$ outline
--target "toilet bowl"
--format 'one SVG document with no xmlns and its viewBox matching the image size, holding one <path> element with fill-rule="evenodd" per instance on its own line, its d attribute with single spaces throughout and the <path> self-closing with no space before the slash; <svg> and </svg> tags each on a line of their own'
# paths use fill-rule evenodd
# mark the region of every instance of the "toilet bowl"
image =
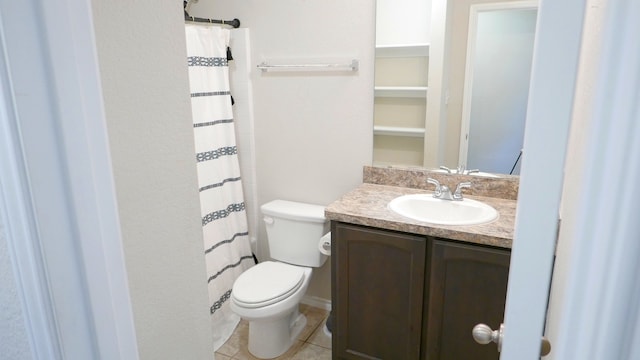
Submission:
<svg viewBox="0 0 640 360">
<path fill-rule="evenodd" d="M 261 207 L 267 231 L 267 239 L 271 256 L 276 261 L 264 261 L 247 270 L 238 277 L 234 283 L 230 300 L 231 310 L 249 322 L 249 339 L 248 344 L 249 352 L 258 358 L 267 359 L 274 358 L 284 353 L 290 348 L 305 326 L 307 321 L 304 315 L 299 313 L 298 306 L 308 287 L 313 267 L 321 267 L 328 257 L 320 253 L 318 246 L 320 239 L 326 234 L 328 225 L 324 217 L 324 206 L 306 204 L 281 200 L 276 200 L 265 204 Z"/>
<path fill-rule="evenodd" d="M 283 354 L 289 349 L 306 325 L 306 319 L 304 315 L 299 313 L 298 308 L 300 301 L 306 292 L 313 269 L 282 263 L 267 261 L 259 264 L 246 271 L 234 284 L 230 304 L 232 310 L 241 317 L 249 321 L 249 350 L 255 357 L 267 359 L 276 357 Z"/>
</svg>

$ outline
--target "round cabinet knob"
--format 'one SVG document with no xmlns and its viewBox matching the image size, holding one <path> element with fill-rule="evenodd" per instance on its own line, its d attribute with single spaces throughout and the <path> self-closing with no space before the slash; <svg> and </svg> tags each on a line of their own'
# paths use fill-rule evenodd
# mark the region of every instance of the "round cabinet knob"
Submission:
<svg viewBox="0 0 640 360">
<path fill-rule="evenodd" d="M 472 334 L 474 340 L 480 344 L 484 345 L 492 342 L 496 343 L 500 352 L 501 348 L 503 326 L 502 323 L 499 330 L 492 330 L 488 325 L 480 323 L 473 327 Z"/>
<path fill-rule="evenodd" d="M 472 335 L 475 341 L 480 344 L 484 345 L 492 342 L 496 343 L 498 347 L 498 351 L 501 351 L 501 346 L 503 335 L 504 326 L 502 323 L 499 330 L 492 330 L 488 325 L 484 324 L 477 324 L 472 331 Z M 551 345 L 549 341 L 544 337 L 542 337 L 540 355 L 545 356 L 549 354 L 551 350 Z"/>
<path fill-rule="evenodd" d="M 479 324 L 474 327 L 472 331 L 472 335 L 475 341 L 480 344 L 484 345 L 489 343 L 493 341 L 493 335 L 494 331 L 486 324 Z"/>
</svg>

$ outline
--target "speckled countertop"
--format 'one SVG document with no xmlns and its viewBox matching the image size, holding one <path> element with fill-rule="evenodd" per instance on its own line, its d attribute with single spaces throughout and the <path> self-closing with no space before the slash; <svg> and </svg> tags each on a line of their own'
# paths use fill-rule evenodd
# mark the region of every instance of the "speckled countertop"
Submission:
<svg viewBox="0 0 640 360">
<path fill-rule="evenodd" d="M 484 224 L 463 226 L 459 225 L 452 226 L 431 224 L 417 221 L 404 217 L 388 209 L 387 205 L 394 198 L 407 194 L 430 193 L 433 191 L 401 186 L 393 186 L 367 183 L 365 177 L 365 183 L 354 189 L 326 207 L 325 214 L 327 219 L 360 225 L 444 238 L 466 242 L 506 248 L 511 248 L 513 236 L 515 219 L 516 200 L 495 197 L 473 196 L 465 195 L 466 197 L 483 202 L 494 207 L 499 213 L 498 219 Z"/>
</svg>

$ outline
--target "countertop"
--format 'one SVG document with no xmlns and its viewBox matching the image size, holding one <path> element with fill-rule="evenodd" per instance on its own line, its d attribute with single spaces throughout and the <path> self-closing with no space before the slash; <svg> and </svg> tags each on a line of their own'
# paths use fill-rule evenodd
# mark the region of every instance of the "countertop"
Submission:
<svg viewBox="0 0 640 360">
<path fill-rule="evenodd" d="M 464 196 L 476 200 L 492 205 L 499 213 L 498 219 L 488 223 L 477 225 L 454 226 L 430 224 L 413 220 L 397 214 L 387 208 L 387 204 L 396 197 L 408 194 L 432 193 L 431 191 L 412 188 L 364 183 L 325 208 L 325 217 L 330 220 L 385 229 L 450 239 L 464 242 L 487 245 L 504 248 L 511 248 L 515 221 L 516 200 L 477 196 Z"/>
</svg>

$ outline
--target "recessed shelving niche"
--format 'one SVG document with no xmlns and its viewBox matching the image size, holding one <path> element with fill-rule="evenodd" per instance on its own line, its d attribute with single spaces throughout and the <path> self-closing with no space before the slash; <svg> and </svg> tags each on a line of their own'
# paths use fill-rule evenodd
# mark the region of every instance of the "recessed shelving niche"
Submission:
<svg viewBox="0 0 640 360">
<path fill-rule="evenodd" d="M 401 165 L 421 166 L 423 162 L 426 107 L 427 94 L 428 90 L 427 84 L 429 49 L 429 44 L 401 44 L 397 45 L 380 45 L 376 47 L 375 101 L 374 132 L 374 165 L 386 165 L 390 164 Z"/>
</svg>

